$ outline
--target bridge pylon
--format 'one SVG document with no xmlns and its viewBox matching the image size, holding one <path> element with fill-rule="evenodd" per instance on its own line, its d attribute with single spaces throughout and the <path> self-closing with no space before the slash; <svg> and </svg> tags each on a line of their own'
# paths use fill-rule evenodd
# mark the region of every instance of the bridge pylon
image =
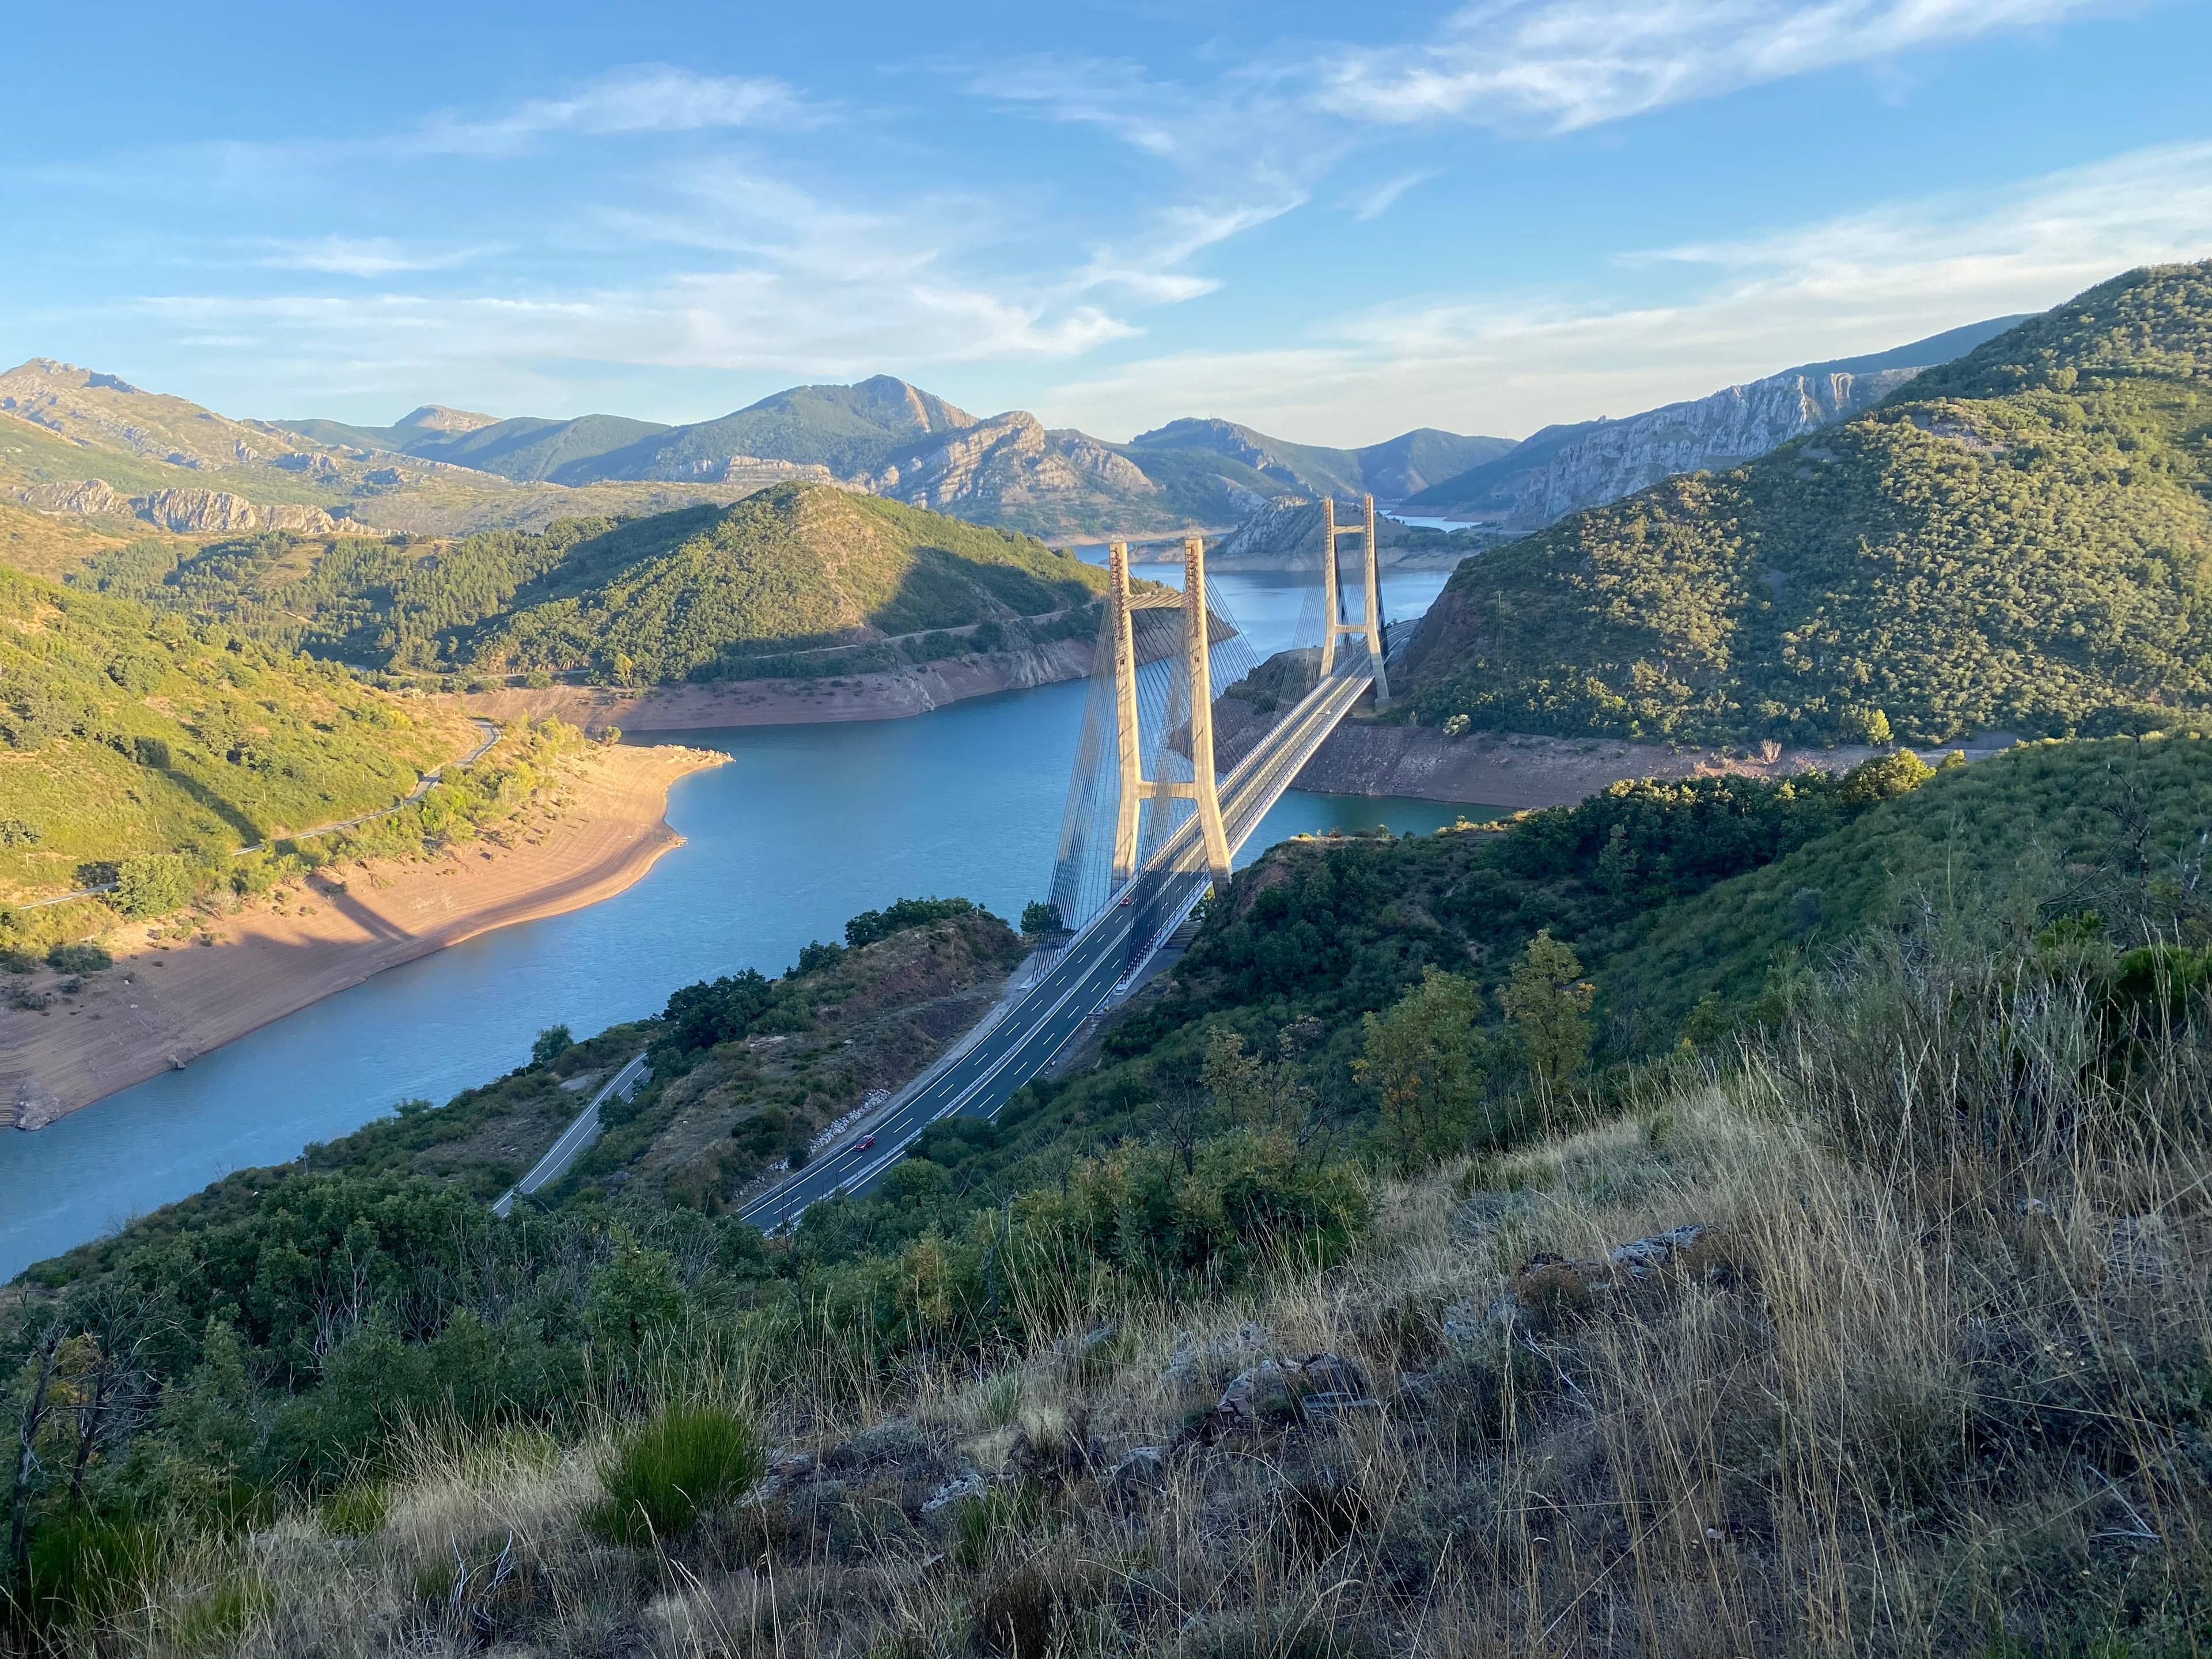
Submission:
<svg viewBox="0 0 2212 1659">
<path fill-rule="evenodd" d="M 1219 803 L 1212 714 L 1210 611 L 1206 601 L 1203 538 L 1192 535 L 1185 539 L 1183 606 L 1186 615 L 1186 650 L 1190 696 L 1189 744 L 1193 776 L 1191 781 L 1143 778 L 1137 692 L 1137 665 L 1127 543 L 1109 544 L 1108 600 L 1113 660 L 1119 788 L 1112 877 L 1116 888 L 1129 879 L 1137 870 L 1140 807 L 1145 801 L 1188 798 L 1194 802 L 1204 851 L 1217 885 L 1225 887 L 1231 871 L 1231 856 Z"/>
<path fill-rule="evenodd" d="M 1372 666 L 1376 707 L 1385 706 L 1390 699 L 1381 623 L 1376 507 L 1372 494 L 1363 496 L 1364 523 L 1340 526 L 1336 523 L 1334 499 L 1324 490 L 1322 497 L 1324 604 L 1321 672 L 1325 678 L 1334 668 L 1337 638 L 1341 635 L 1361 636 L 1367 645 Z M 1340 588 L 1338 539 L 1351 534 L 1363 537 L 1364 617 L 1357 622 L 1343 620 Z"/>
</svg>

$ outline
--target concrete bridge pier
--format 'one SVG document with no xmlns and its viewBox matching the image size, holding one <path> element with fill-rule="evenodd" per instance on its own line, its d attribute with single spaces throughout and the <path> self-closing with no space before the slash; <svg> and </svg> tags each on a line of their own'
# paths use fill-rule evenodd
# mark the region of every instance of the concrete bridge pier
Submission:
<svg viewBox="0 0 2212 1659">
<path fill-rule="evenodd" d="M 1203 538 L 1192 535 L 1185 539 L 1185 580 L 1182 604 L 1185 611 L 1192 781 L 1143 778 L 1136 679 L 1137 666 L 1127 543 L 1115 541 L 1109 548 L 1109 603 L 1113 661 L 1119 787 L 1112 877 L 1117 890 L 1137 869 L 1141 805 L 1146 802 L 1186 798 L 1194 800 L 1203 849 L 1217 886 L 1225 886 L 1231 872 L 1231 856 L 1220 805 L 1214 749 L 1210 662 L 1210 613 L 1206 600 Z"/>
<path fill-rule="evenodd" d="M 1388 705 L 1389 692 L 1381 623 L 1376 507 L 1372 494 L 1363 496 L 1364 521 L 1361 525 L 1340 526 L 1336 520 L 1334 499 L 1324 492 L 1322 499 L 1324 611 L 1320 674 L 1326 678 L 1334 669 L 1337 638 L 1341 635 L 1358 636 L 1366 643 L 1373 669 L 1376 707 Z M 1339 538 L 1355 534 L 1363 537 L 1364 617 L 1359 621 L 1346 621 L 1342 615 L 1338 549 Z"/>
</svg>

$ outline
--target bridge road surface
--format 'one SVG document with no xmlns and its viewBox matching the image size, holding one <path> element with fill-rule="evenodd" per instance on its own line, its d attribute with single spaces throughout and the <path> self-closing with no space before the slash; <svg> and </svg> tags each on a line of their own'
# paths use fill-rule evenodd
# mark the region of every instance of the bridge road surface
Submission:
<svg viewBox="0 0 2212 1659">
<path fill-rule="evenodd" d="M 1059 960 L 976 1045 L 872 1124 L 864 1125 L 774 1188 L 740 1207 L 741 1218 L 770 1231 L 796 1221 L 808 1206 L 838 1193 L 863 1193 L 937 1119 L 954 1114 L 993 1118 L 1018 1089 L 1045 1068 L 1085 1021 L 1103 1007 L 1210 884 L 1210 873 L 1175 871 L 1170 866 L 1197 834 L 1194 818 L 1181 827 L 1121 890 L 1130 903 L 1113 902 L 1075 936 Z M 1249 836 L 1315 750 L 1372 683 L 1364 670 L 1341 673 L 1315 689 L 1223 781 L 1224 823 L 1232 850 Z"/>
</svg>

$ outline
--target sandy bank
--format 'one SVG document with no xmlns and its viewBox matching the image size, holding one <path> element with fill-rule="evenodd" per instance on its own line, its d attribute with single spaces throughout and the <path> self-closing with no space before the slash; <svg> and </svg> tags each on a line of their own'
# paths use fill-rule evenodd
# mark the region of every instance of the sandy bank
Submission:
<svg viewBox="0 0 2212 1659">
<path fill-rule="evenodd" d="M 132 926 L 109 941 L 118 963 L 66 995 L 52 973 L 18 986 L 52 998 L 46 1010 L 0 1006 L 0 1123 L 30 1128 L 177 1066 L 380 971 L 495 928 L 580 908 L 623 890 L 681 840 L 663 820 L 668 789 L 682 775 L 722 762 L 721 755 L 674 746 L 598 748 L 572 759 L 560 781 L 492 834 L 422 860 L 348 866 L 208 923 L 214 944 L 155 942 L 146 928 Z"/>
<path fill-rule="evenodd" d="M 1864 747 L 1729 750 L 1600 739 L 1573 740 L 1525 734 L 1473 733 L 1455 739 L 1435 729 L 1352 720 L 1328 737 L 1294 783 L 1297 788 L 1328 794 L 1401 796 L 1522 809 L 1566 805 L 1581 800 L 1616 781 L 1644 778 L 1674 779 L 1727 775 L 1777 779 L 1812 770 L 1842 771 L 1881 751 Z M 2010 734 L 1991 732 L 1963 745 L 1970 759 L 1996 752 L 2015 741 Z"/>
<path fill-rule="evenodd" d="M 638 691 L 562 684 L 538 690 L 516 689 L 441 696 L 437 700 L 501 721 L 552 715 L 591 732 L 615 726 L 627 732 L 656 732 L 886 719 L 922 714 L 951 702 L 1083 678 L 1091 672 L 1094 642 L 1083 637 L 1027 648 L 957 658 L 894 672 L 843 676 L 836 679 L 757 680 L 655 687 Z"/>
</svg>

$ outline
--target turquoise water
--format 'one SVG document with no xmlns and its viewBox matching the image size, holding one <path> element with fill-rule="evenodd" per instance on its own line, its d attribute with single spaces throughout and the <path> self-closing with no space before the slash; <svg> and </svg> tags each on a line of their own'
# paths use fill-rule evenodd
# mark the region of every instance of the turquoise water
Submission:
<svg viewBox="0 0 2212 1659">
<path fill-rule="evenodd" d="M 1048 885 L 1085 687 L 1075 683 L 974 701 L 909 720 L 681 733 L 684 741 L 727 751 L 731 763 L 678 781 L 667 818 L 687 840 L 633 888 L 590 908 L 497 931 L 394 969 L 31 1134 L 0 1133 L 0 1279 L 234 1170 L 289 1159 L 307 1143 L 340 1135 L 411 1096 L 439 1101 L 522 1062 L 536 1030 L 557 1021 L 582 1034 L 659 1011 L 673 988 L 747 966 L 778 974 L 810 939 L 838 938 L 848 916 L 903 896 L 963 894 L 1012 919 Z M 1279 804 L 1245 850 L 1246 859 L 1291 834 L 1334 828 L 1427 831 L 1467 810 L 1430 802 L 1291 795 Z M 1287 580 L 1224 574 L 1215 580 L 1258 647 L 1277 649 L 1295 626 L 1304 589 Z M 1394 617 L 1418 614 L 1442 585 L 1441 572 L 1390 577 L 1385 608 Z"/>
</svg>

